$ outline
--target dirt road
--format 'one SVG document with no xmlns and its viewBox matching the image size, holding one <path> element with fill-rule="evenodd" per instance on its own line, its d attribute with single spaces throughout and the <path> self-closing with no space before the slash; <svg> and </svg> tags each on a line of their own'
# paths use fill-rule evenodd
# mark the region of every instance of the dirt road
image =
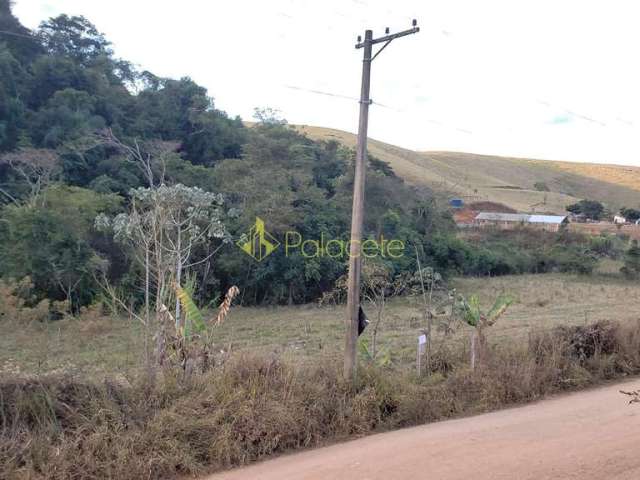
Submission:
<svg viewBox="0 0 640 480">
<path fill-rule="evenodd" d="M 640 404 L 627 405 L 627 397 L 617 393 L 621 389 L 640 389 L 640 380 L 624 383 L 559 397 L 524 406 L 473 417 L 427 425 L 373 436 L 320 449 L 285 456 L 244 468 L 212 476 L 208 480 L 395 480 L 421 479 L 448 480 L 543 480 L 547 479 L 614 480 L 640 480 Z"/>
</svg>

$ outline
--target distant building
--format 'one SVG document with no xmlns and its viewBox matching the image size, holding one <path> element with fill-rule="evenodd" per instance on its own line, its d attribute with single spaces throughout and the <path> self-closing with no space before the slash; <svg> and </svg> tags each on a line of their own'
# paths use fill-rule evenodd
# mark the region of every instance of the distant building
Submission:
<svg viewBox="0 0 640 480">
<path fill-rule="evenodd" d="M 624 217 L 620 215 L 616 215 L 615 217 L 614 215 L 614 224 L 625 224 L 627 223 L 627 219 Z"/>
<path fill-rule="evenodd" d="M 481 212 L 475 217 L 474 224 L 479 227 L 488 227 L 492 226 L 503 229 L 514 229 L 520 226 L 525 226 L 542 230 L 558 232 L 562 226 L 569 224 L 567 216 L 541 215 L 519 214 L 487 212 Z"/>
</svg>

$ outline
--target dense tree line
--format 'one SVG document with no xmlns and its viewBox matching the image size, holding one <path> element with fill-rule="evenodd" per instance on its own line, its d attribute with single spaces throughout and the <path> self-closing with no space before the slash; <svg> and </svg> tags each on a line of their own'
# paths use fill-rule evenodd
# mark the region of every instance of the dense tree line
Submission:
<svg viewBox="0 0 640 480">
<path fill-rule="evenodd" d="M 353 153 L 334 142 L 314 142 L 262 110 L 256 126 L 248 129 L 239 118 L 230 118 L 217 108 L 205 89 L 186 77 L 179 80 L 160 78 L 115 57 L 108 40 L 85 18 L 62 15 L 42 23 L 34 32 L 23 27 L 13 15 L 8 0 L 0 0 L 0 88 L 0 200 L 3 220 L 0 225 L 0 264 L 3 277 L 30 277 L 40 298 L 70 299 L 75 306 L 88 303 L 97 295 L 96 275 L 102 274 L 140 300 L 139 289 L 134 288 L 140 272 L 125 248 L 94 228 L 93 220 L 99 213 L 116 214 L 130 204 L 132 189 L 149 186 L 150 181 L 193 186 L 225 195 L 225 224 L 231 238 L 238 238 L 260 216 L 266 220 L 270 233 L 280 238 L 288 231 L 297 231 L 304 239 L 324 236 L 346 240 L 349 229 Z M 230 243 L 212 261 L 199 264 L 193 269 L 199 284 L 198 298 L 206 303 L 230 284 L 241 284 L 244 302 L 308 302 L 329 288 L 345 270 L 346 258 L 308 258 L 298 254 L 285 255 L 283 248 L 259 264 Z M 368 184 L 367 236 L 396 237 L 422 246 L 429 232 L 449 226 L 451 222 L 437 210 L 430 192 L 413 190 L 396 177 L 387 164 L 371 158 Z M 413 254 L 394 263 L 394 269 L 408 268 Z M 195 255 L 206 259 L 212 246 L 201 246 Z M 149 158 L 149 170 L 140 167 Z"/>
<path fill-rule="evenodd" d="M 259 263 L 233 245 L 261 216 L 270 234 L 281 240 L 291 230 L 305 239 L 348 239 L 353 175 L 353 152 L 335 142 L 316 142 L 298 133 L 268 110 L 258 111 L 252 128 L 218 110 L 206 89 L 186 77 L 178 80 L 157 77 L 115 57 L 108 40 L 85 18 L 62 15 L 42 23 L 35 32 L 24 28 L 12 14 L 9 0 L 0 1 L 0 259 L 0 277 L 18 279 L 30 277 L 35 299 L 68 300 L 74 309 L 92 302 L 101 292 L 100 281 L 108 282 L 127 297 L 126 302 L 142 304 L 141 267 L 126 244 L 95 228 L 95 219 L 101 214 L 113 217 L 130 209 L 138 189 L 179 184 L 223 195 L 221 218 L 226 230 L 224 237 L 197 244 L 190 254 L 193 266 L 184 274 L 198 286 L 194 296 L 204 305 L 215 300 L 231 285 L 239 285 L 243 303 L 309 302 L 331 288 L 346 271 L 346 257 L 306 256 L 281 248 Z M 415 254 L 441 272 L 486 275 L 548 270 L 574 261 L 571 252 L 556 252 L 547 263 L 529 259 L 525 249 L 508 241 L 495 248 L 455 238 L 450 215 L 439 208 L 432 192 L 406 185 L 386 163 L 371 157 L 367 175 L 365 236 L 372 239 L 391 238 L 403 241 L 406 247 L 404 257 L 378 259 L 392 275 L 415 270 Z"/>
</svg>

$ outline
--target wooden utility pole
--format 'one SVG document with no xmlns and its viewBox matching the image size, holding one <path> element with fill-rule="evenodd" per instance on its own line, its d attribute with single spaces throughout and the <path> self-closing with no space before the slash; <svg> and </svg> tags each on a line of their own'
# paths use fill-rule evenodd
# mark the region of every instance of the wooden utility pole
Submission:
<svg viewBox="0 0 640 480">
<path fill-rule="evenodd" d="M 394 39 L 419 32 L 417 22 L 413 19 L 413 28 L 391 35 L 387 27 L 385 36 L 375 39 L 371 30 L 366 30 L 364 43 L 359 36 L 355 49 L 364 48 L 358 132 L 355 165 L 351 231 L 348 283 L 344 367 L 344 378 L 348 381 L 355 381 L 357 362 L 356 358 L 360 302 L 361 256 L 361 248 L 364 212 L 365 181 L 367 157 L 367 139 L 369 106 L 372 102 L 370 98 L 370 85 L 371 63 L 384 48 Z M 372 46 L 383 41 L 384 45 L 372 56 Z"/>
</svg>

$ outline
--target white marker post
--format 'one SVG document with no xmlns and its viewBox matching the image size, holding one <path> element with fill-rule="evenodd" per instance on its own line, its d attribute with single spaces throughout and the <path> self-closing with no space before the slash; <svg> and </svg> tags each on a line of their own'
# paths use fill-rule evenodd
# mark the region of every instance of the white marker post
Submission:
<svg viewBox="0 0 640 480">
<path fill-rule="evenodd" d="M 421 376 L 422 370 L 421 364 L 421 360 L 425 352 L 426 348 L 427 340 L 427 334 L 423 334 L 418 337 L 417 360 L 417 370 L 418 376 Z"/>
</svg>

